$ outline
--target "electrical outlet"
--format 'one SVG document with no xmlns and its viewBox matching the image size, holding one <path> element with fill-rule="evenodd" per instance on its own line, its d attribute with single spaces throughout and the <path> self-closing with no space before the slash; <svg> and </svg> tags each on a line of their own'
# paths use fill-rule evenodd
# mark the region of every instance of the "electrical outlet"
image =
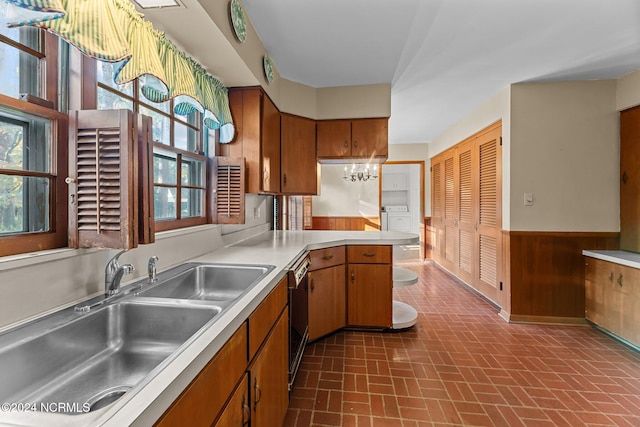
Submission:
<svg viewBox="0 0 640 427">
<path fill-rule="evenodd" d="M 260 212 L 260 208 L 258 207 L 254 207 L 253 212 L 254 219 L 256 219 L 260 218 L 261 214 Z"/>
<path fill-rule="evenodd" d="M 524 206 L 533 206 L 534 204 L 534 198 L 533 193 L 524 193 Z"/>
</svg>

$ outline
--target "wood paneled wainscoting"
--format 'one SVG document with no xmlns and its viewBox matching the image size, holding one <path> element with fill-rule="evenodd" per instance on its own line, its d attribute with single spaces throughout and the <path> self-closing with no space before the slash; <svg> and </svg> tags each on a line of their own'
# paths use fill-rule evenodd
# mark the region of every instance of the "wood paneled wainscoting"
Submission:
<svg viewBox="0 0 640 427">
<path fill-rule="evenodd" d="M 312 223 L 312 229 L 317 230 L 333 230 L 356 231 L 375 231 L 380 230 L 380 222 L 379 217 L 375 216 L 374 217 L 342 216 L 313 216 Z"/>
<path fill-rule="evenodd" d="M 582 323 L 585 316 L 585 269 L 582 249 L 619 249 L 620 234 L 616 232 L 549 232 L 527 231 L 503 231 L 503 248 L 506 255 L 503 259 L 505 270 L 503 289 L 503 303 L 501 316 L 510 321 L 535 322 Z"/>
</svg>

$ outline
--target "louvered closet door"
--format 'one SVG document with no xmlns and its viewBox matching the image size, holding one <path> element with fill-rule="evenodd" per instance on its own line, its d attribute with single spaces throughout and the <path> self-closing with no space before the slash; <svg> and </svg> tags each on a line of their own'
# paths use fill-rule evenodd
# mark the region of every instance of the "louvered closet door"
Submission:
<svg viewBox="0 0 640 427">
<path fill-rule="evenodd" d="M 83 247 L 130 249 L 137 245 L 138 219 L 135 207 L 137 190 L 137 179 L 134 174 L 137 173 L 137 146 L 134 134 L 136 127 L 133 120 L 133 115 L 129 110 L 71 111 L 70 118 L 70 177 L 75 180 L 70 185 L 70 195 L 72 199 L 69 229 L 69 246 L 74 247 Z"/>
<path fill-rule="evenodd" d="M 457 267 L 455 273 L 462 279 L 469 284 L 473 284 L 476 273 L 475 264 L 476 266 L 475 242 L 477 239 L 477 234 L 475 228 L 477 221 L 477 187 L 478 180 L 473 178 L 477 175 L 478 167 L 474 141 L 470 141 L 459 146 L 457 150 L 458 173 L 459 191 L 457 192 L 458 204 L 458 218 Z"/>
<path fill-rule="evenodd" d="M 432 255 L 436 261 L 441 263 L 444 258 L 445 254 L 443 219 L 444 205 L 444 200 L 443 196 L 444 190 L 443 169 L 442 156 L 437 156 L 431 159 L 431 184 L 432 206 L 432 226 L 434 231 L 434 235 Z"/>
<path fill-rule="evenodd" d="M 457 199 L 456 195 L 457 181 L 457 173 L 456 150 L 450 150 L 445 153 L 443 162 L 444 170 L 443 178 L 444 182 L 444 191 L 443 195 L 444 203 L 443 221 L 444 237 L 444 258 L 443 265 L 453 271 L 457 262 L 458 221 L 457 216 Z"/>
<path fill-rule="evenodd" d="M 501 217 L 501 148 L 500 144 L 501 128 L 497 128 L 479 136 L 477 140 L 477 147 L 479 159 L 479 177 L 478 246 L 478 277 L 477 286 L 478 290 L 492 300 L 497 301 L 499 286 L 499 280 L 498 276 L 499 268 Z"/>
<path fill-rule="evenodd" d="M 211 211 L 212 213 L 212 222 L 220 224 L 244 224 L 245 216 L 244 194 L 245 182 L 245 163 L 244 158 L 216 157 L 208 160 L 210 160 L 210 170 L 211 188 L 213 192 Z"/>
</svg>

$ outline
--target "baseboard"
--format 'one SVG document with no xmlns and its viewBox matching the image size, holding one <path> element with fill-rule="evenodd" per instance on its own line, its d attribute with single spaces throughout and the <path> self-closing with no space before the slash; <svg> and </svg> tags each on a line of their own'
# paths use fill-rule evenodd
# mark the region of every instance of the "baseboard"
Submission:
<svg viewBox="0 0 640 427">
<path fill-rule="evenodd" d="M 548 316 L 521 315 L 517 315 L 505 313 L 508 317 L 501 316 L 510 323 L 535 324 L 561 325 L 568 326 L 588 326 L 588 322 L 583 318 L 566 317 Z"/>
</svg>

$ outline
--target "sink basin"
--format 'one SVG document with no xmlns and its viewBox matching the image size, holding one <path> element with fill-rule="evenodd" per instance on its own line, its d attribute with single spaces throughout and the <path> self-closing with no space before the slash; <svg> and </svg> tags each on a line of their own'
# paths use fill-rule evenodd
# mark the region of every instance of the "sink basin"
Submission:
<svg viewBox="0 0 640 427">
<path fill-rule="evenodd" d="M 121 300 L 85 314 L 75 313 L 76 318 L 53 329 L 25 336 L 24 331 L 17 330 L 18 338 L 14 343 L 0 348 L 0 402 L 37 402 L 39 410 L 76 414 L 98 409 L 111 403 L 139 382 L 173 353 L 202 327 L 220 312 L 221 308 L 213 304 L 189 304 L 173 302 L 166 300 Z M 64 402 L 63 408 L 56 402 Z"/>
<path fill-rule="evenodd" d="M 254 285 L 261 281 L 274 267 L 265 265 L 200 264 L 196 263 L 189 263 L 167 271 L 158 283 L 152 287 L 139 292 L 140 296 L 150 297 L 216 301 L 229 301 L 237 298 Z"/>
</svg>

